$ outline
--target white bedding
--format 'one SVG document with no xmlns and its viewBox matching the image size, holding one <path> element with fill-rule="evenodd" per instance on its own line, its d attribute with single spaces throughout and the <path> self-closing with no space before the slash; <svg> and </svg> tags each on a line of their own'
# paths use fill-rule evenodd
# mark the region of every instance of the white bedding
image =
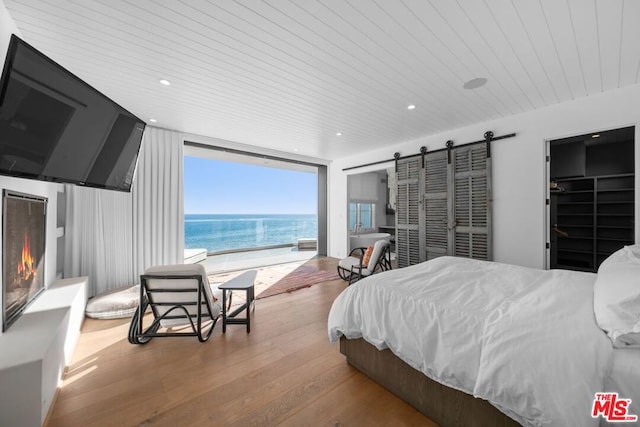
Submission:
<svg viewBox="0 0 640 427">
<path fill-rule="evenodd" d="M 612 355 L 612 344 L 595 323 L 593 309 L 594 274 L 558 270 L 546 271 L 461 258 L 442 257 L 415 266 L 374 275 L 345 289 L 334 302 L 329 315 L 328 326 L 329 338 L 334 343 L 342 334 L 351 339 L 362 338 L 380 349 L 388 348 L 404 361 L 436 381 L 489 401 L 505 413 L 524 425 L 597 425 L 599 420 L 591 418 L 591 407 L 595 393 L 602 391 Z"/>
<path fill-rule="evenodd" d="M 629 413 L 640 416 L 640 349 L 636 348 L 630 349 L 614 349 L 613 354 L 612 367 L 605 378 L 605 390 L 609 392 L 617 392 L 622 398 L 633 399 L 629 409 Z M 619 423 L 616 425 L 630 425 L 627 423 Z M 602 423 L 603 426 L 608 423 Z"/>
</svg>

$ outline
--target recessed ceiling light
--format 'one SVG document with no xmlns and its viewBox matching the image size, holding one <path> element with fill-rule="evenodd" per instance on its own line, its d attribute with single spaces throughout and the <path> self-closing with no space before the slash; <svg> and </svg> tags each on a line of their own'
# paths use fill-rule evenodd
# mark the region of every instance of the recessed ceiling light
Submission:
<svg viewBox="0 0 640 427">
<path fill-rule="evenodd" d="M 416 106 L 412 104 L 408 105 L 407 109 L 410 110 L 412 110 L 416 108 Z"/>
<path fill-rule="evenodd" d="M 162 79 L 158 81 L 163 85 L 168 86 L 171 84 L 168 80 L 164 79 Z"/>
<path fill-rule="evenodd" d="M 151 119 L 150 117 L 149 122 L 154 123 L 158 122 L 157 121 L 156 119 L 152 118 Z"/>
<path fill-rule="evenodd" d="M 593 133 L 592 138 L 596 138 L 600 137 L 600 134 L 594 134 Z"/>
<path fill-rule="evenodd" d="M 485 78 L 479 77 L 468 81 L 463 84 L 463 88 L 471 90 L 476 89 L 483 86 L 487 83 L 487 79 Z"/>
<path fill-rule="evenodd" d="M 337 132 L 336 135 L 337 136 L 342 136 L 342 133 L 341 132 Z"/>
<path fill-rule="evenodd" d="M 300 150 L 298 148 L 293 148 L 295 149 L 292 151 L 297 152 Z"/>
</svg>

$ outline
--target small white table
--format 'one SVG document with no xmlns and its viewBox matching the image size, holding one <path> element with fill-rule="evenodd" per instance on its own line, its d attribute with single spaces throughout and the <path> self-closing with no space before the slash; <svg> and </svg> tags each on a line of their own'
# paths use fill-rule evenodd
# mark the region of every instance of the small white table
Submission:
<svg viewBox="0 0 640 427">
<path fill-rule="evenodd" d="M 250 333 L 250 312 L 255 298 L 254 291 L 254 284 L 257 273 L 257 270 L 249 270 L 226 282 L 218 286 L 222 293 L 222 315 L 223 319 L 222 328 L 223 333 L 226 333 L 226 324 L 246 324 L 247 333 Z M 227 293 L 229 293 L 229 306 L 231 302 L 231 292 L 234 290 L 244 290 L 246 293 L 246 302 L 242 305 L 230 313 L 227 313 Z M 237 318 L 236 316 L 246 309 L 246 318 Z"/>
</svg>

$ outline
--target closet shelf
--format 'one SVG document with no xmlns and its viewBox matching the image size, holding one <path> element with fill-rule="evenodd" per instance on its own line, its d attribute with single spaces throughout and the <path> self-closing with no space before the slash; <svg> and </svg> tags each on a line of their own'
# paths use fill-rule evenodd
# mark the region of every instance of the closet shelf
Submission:
<svg viewBox="0 0 640 427">
<path fill-rule="evenodd" d="M 566 190 L 562 191 L 556 190 L 551 190 L 551 193 L 554 194 L 561 195 L 580 194 L 593 193 L 594 189 L 590 189 L 588 190 Z"/>
<path fill-rule="evenodd" d="M 567 191 L 551 191 L 552 211 L 554 216 L 551 221 L 568 236 L 558 236 L 552 247 L 552 268 L 565 268 L 584 271 L 596 271 L 600 263 L 614 251 L 625 245 L 633 243 L 635 191 L 634 186 L 634 174 L 622 174 L 561 179 L 551 179 Z"/>
<path fill-rule="evenodd" d="M 632 186 L 631 188 L 627 188 L 609 189 L 598 189 L 597 192 L 600 193 L 610 193 L 623 192 L 627 192 L 634 191 L 634 189 Z"/>
<path fill-rule="evenodd" d="M 561 205 L 592 205 L 595 203 L 592 201 L 578 201 L 574 202 L 570 201 L 565 201 L 567 202 L 559 202 L 556 204 Z"/>
<path fill-rule="evenodd" d="M 595 252 L 592 250 L 580 250 L 568 249 L 558 248 L 558 253 L 573 254 L 571 253 L 582 254 L 592 254 Z"/>
<path fill-rule="evenodd" d="M 634 239 L 624 238 L 610 238 L 600 237 L 599 236 L 598 241 L 610 241 L 619 242 L 624 245 L 630 245 L 634 243 L 633 240 Z"/>
<path fill-rule="evenodd" d="M 632 204 L 635 202 L 631 201 L 624 200 L 622 201 L 602 201 L 598 200 L 597 204 L 601 205 L 602 204 Z"/>
</svg>

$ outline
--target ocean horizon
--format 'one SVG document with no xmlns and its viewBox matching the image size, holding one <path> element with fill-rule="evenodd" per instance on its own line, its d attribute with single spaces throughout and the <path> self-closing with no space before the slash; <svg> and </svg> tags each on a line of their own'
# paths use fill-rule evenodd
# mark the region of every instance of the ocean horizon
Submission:
<svg viewBox="0 0 640 427">
<path fill-rule="evenodd" d="M 206 248 L 208 252 L 215 252 L 227 250 L 249 249 L 259 247 L 287 244 L 295 244 L 299 238 L 317 238 L 317 214 L 185 214 L 185 248 L 191 249 L 200 248 Z"/>
</svg>

